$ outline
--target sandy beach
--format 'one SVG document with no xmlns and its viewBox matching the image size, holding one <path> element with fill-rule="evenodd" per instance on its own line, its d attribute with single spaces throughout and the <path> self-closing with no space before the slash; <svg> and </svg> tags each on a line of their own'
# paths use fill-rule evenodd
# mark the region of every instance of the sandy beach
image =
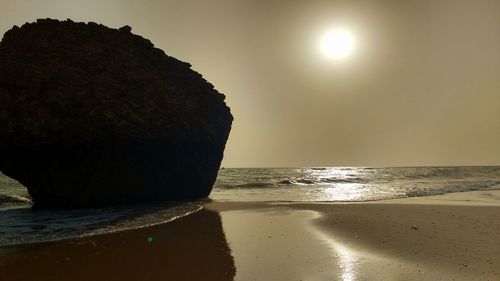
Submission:
<svg viewBox="0 0 500 281">
<path fill-rule="evenodd" d="M 500 280 L 500 216 L 499 191 L 482 191 L 400 200 L 392 200 L 368 203 L 207 203 L 201 211 L 169 223 L 152 227 L 61 242 L 0 249 L 0 264 L 1 280 L 206 280 Z"/>
</svg>

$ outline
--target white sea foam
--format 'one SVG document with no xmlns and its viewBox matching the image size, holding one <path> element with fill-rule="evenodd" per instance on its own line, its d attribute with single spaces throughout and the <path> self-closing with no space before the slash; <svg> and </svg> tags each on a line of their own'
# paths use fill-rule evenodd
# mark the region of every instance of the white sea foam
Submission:
<svg viewBox="0 0 500 281">
<path fill-rule="evenodd" d="M 166 223 L 193 213 L 201 209 L 200 205 L 189 203 L 155 203 L 157 204 L 123 206 L 111 208 L 64 210 L 31 210 L 31 205 L 20 205 L 15 207 L 11 206 L 0 211 L 0 246 L 39 243 L 110 233 L 140 228 Z"/>
</svg>

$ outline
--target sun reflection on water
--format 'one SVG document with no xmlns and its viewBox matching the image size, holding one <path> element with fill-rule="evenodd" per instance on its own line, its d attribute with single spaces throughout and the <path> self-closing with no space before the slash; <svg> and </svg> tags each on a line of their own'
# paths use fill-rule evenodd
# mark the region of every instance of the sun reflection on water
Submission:
<svg viewBox="0 0 500 281">
<path fill-rule="evenodd" d="M 370 190 L 366 189 L 365 185 L 354 183 L 342 183 L 344 184 L 339 184 L 335 186 L 327 188 L 321 190 L 323 194 L 322 195 L 325 201 L 362 201 L 366 199 L 368 194 L 369 194 Z"/>
</svg>

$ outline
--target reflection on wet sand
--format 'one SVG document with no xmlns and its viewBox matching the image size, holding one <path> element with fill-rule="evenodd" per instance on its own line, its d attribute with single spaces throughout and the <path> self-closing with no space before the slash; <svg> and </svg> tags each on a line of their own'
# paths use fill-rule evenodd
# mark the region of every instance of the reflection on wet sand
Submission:
<svg viewBox="0 0 500 281">
<path fill-rule="evenodd" d="M 360 280 L 357 278 L 360 270 L 359 265 L 361 261 L 365 260 L 365 257 L 356 254 L 350 249 L 341 244 L 335 242 L 335 241 L 319 231 L 317 231 L 317 236 L 324 240 L 326 244 L 330 246 L 333 254 L 338 257 L 337 266 L 340 270 L 341 274 L 340 280 L 345 281 L 351 281 Z"/>
<path fill-rule="evenodd" d="M 339 241 L 334 228 L 328 231 L 316 224 L 324 216 L 321 212 L 291 207 L 295 205 L 247 204 L 233 209 L 231 204 L 213 204 L 205 207 L 219 209 L 221 215 L 223 228 L 236 265 L 236 273 L 235 280 L 241 281 L 252 280 L 272 280 L 276 281 L 301 280 L 313 281 L 326 280 L 352 281 L 367 280 L 403 280 L 407 277 L 411 280 L 415 280 L 415 274 L 419 274 L 416 268 L 401 261 L 395 260 L 372 249 L 355 247 L 357 243 L 347 244 L 345 240 Z M 353 235 L 351 242 L 356 242 L 357 238 Z M 315 205 L 309 205 L 312 209 Z"/>
<path fill-rule="evenodd" d="M 357 280 L 353 278 L 349 279 L 349 274 L 354 274 L 355 269 L 350 267 L 342 255 L 331 251 L 329 245 L 316 234 L 317 229 L 310 226 L 310 221 L 320 216 L 317 212 L 306 210 L 297 211 L 281 207 L 272 207 L 263 209 L 249 209 L 242 211 L 234 210 L 221 212 L 222 222 L 225 233 L 235 261 L 236 271 L 235 280 L 331 280 Z"/>
<path fill-rule="evenodd" d="M 382 273 L 379 268 L 382 267 L 387 268 L 391 263 L 391 261 L 383 257 L 374 255 L 366 251 L 359 252 L 337 241 L 332 235 L 325 232 L 321 228 L 316 228 L 315 235 L 324 242 L 325 248 L 330 250 L 331 254 L 338 258 L 336 262 L 336 266 L 340 273 L 338 280 L 346 281 L 367 280 L 378 280 L 382 276 L 388 277 L 392 273 Z M 320 218 L 319 212 L 316 218 Z M 398 278 L 393 279 L 398 281 Z"/>
<path fill-rule="evenodd" d="M 234 263 L 222 229 L 221 219 L 217 212 L 203 210 L 189 216 L 166 224 L 153 227 L 118 233 L 97 236 L 83 239 L 25 247 L 20 247 L 3 249 L 0 253 L 0 277 L 1 281 L 26 280 L 49 281 L 68 280 L 176 280 L 233 280 L 235 273 Z"/>
</svg>

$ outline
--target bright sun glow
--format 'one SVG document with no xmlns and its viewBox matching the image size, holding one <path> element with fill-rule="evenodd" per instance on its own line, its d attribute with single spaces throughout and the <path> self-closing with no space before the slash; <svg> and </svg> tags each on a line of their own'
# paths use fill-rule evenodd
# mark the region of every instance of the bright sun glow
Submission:
<svg viewBox="0 0 500 281">
<path fill-rule="evenodd" d="M 327 57 L 336 60 L 347 58 L 352 52 L 354 48 L 354 40 L 352 35 L 347 31 L 343 29 L 337 29 L 332 31 L 325 34 L 320 43 L 320 47 L 323 54 Z"/>
</svg>

